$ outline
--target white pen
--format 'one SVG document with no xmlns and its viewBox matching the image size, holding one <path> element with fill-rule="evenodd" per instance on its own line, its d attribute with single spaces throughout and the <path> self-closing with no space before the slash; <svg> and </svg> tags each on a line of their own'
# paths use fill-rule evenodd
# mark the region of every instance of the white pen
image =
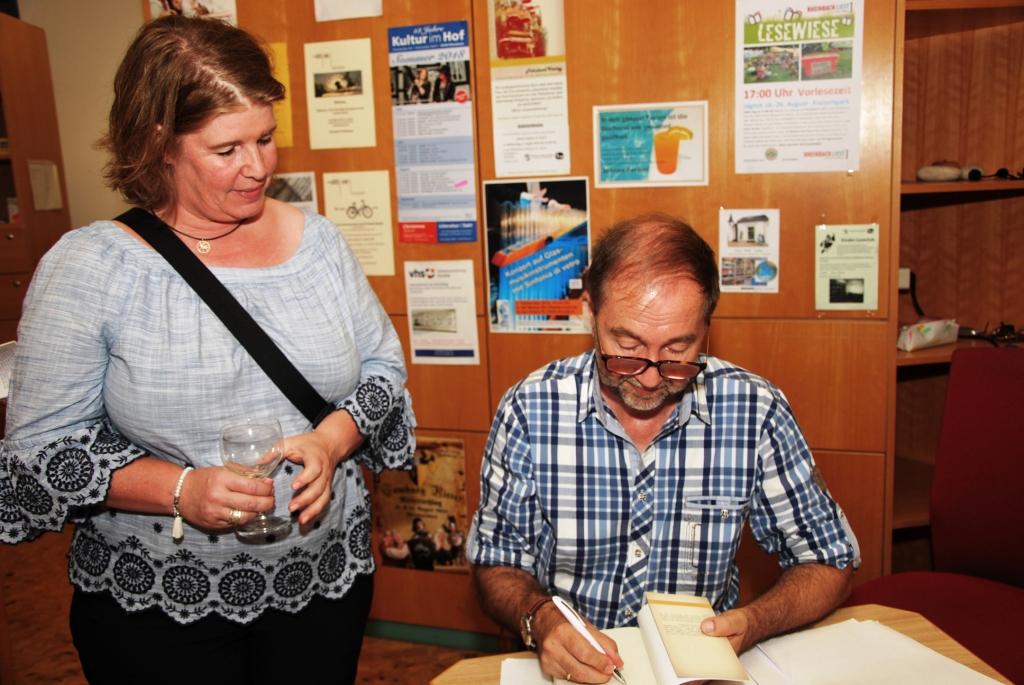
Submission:
<svg viewBox="0 0 1024 685">
<path fill-rule="evenodd" d="M 559 596 L 555 596 L 551 599 L 553 603 L 576 631 L 586 639 L 591 646 L 601 654 L 607 655 L 605 649 L 599 644 L 591 633 L 587 628 L 581 616 L 577 613 L 575 609 Z M 612 674 L 622 685 L 626 685 L 626 681 L 618 668 L 614 668 Z"/>
</svg>

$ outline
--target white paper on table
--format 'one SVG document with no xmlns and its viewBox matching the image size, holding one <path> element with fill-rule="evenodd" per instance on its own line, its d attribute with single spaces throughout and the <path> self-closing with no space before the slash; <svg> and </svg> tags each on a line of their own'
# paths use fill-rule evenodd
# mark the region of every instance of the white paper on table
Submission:
<svg viewBox="0 0 1024 685">
<path fill-rule="evenodd" d="M 740 654 L 740 661 L 750 677 L 749 685 L 793 685 L 792 681 L 784 675 L 765 653 L 761 650 L 758 645 Z"/>
<path fill-rule="evenodd" d="M 875 685 L 926 685 L 956 685 L 989 684 L 995 681 L 955 661 L 876 621 L 859 621 L 852 619 L 843 622 L 776 638 L 761 644 L 760 648 L 793 683 L 813 683 L 817 685 L 844 685 L 857 682 L 869 682 Z"/>
<path fill-rule="evenodd" d="M 506 658 L 501 663 L 500 685 L 551 685 L 551 679 L 542 673 L 538 658 Z"/>
</svg>

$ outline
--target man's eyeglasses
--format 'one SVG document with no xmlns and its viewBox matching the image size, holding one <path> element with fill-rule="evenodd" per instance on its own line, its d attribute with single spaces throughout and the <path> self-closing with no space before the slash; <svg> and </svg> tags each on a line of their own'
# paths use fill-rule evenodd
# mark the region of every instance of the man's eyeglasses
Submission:
<svg viewBox="0 0 1024 685">
<path fill-rule="evenodd" d="M 690 381 L 702 372 L 707 366 L 706 362 L 689 362 L 670 360 L 662 360 L 658 361 L 637 357 L 604 354 L 598 341 L 599 356 L 609 372 L 625 376 L 638 376 L 654 365 L 663 379 L 678 381 Z"/>
<path fill-rule="evenodd" d="M 650 366 L 656 367 L 660 375 L 667 380 L 684 381 L 692 380 L 706 368 L 706 362 L 685 362 L 669 360 L 656 361 L 644 358 L 601 354 L 601 358 L 607 370 L 618 375 L 629 376 L 641 375 Z"/>
</svg>

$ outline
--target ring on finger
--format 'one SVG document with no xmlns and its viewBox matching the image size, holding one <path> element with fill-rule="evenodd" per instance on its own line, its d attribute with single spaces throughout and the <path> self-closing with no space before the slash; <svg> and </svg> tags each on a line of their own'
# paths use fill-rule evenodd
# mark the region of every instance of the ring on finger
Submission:
<svg viewBox="0 0 1024 685">
<path fill-rule="evenodd" d="M 242 512 L 240 510 L 232 508 L 230 509 L 228 519 L 232 524 L 237 525 L 240 521 L 242 516 Z"/>
<path fill-rule="evenodd" d="M 571 682 L 572 682 L 572 677 L 570 672 L 567 672 L 565 678 L 566 681 Z"/>
</svg>

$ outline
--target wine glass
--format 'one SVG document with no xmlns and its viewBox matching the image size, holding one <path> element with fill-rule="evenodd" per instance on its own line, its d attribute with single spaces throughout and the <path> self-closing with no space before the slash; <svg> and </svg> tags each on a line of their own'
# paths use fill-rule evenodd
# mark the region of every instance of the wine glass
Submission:
<svg viewBox="0 0 1024 685">
<path fill-rule="evenodd" d="M 240 475 L 251 478 L 264 478 L 269 476 L 280 463 L 284 455 L 284 440 L 279 421 L 271 419 L 251 419 L 224 427 L 221 434 L 222 461 L 228 469 Z M 268 515 L 261 511 L 253 521 L 235 527 L 236 536 L 244 540 L 265 540 L 269 542 L 290 532 L 292 524 L 290 518 Z"/>
</svg>

